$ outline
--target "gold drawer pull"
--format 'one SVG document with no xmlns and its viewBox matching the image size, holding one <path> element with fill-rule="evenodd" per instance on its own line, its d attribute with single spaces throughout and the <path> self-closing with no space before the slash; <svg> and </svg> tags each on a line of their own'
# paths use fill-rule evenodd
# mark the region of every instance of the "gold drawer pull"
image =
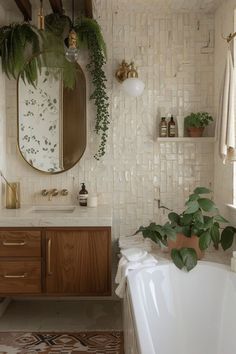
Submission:
<svg viewBox="0 0 236 354">
<path fill-rule="evenodd" d="M 4 241 L 2 242 L 3 246 L 22 246 L 26 245 L 26 242 L 25 241 L 13 242 Z"/>
<path fill-rule="evenodd" d="M 51 266 L 51 248 L 52 242 L 51 238 L 48 239 L 47 252 L 47 270 L 48 276 L 51 276 L 52 275 Z"/>
<path fill-rule="evenodd" d="M 9 275 L 11 274 L 7 275 L 4 275 L 4 278 L 25 278 L 29 275 L 26 273 L 25 273 L 21 275 Z"/>
</svg>

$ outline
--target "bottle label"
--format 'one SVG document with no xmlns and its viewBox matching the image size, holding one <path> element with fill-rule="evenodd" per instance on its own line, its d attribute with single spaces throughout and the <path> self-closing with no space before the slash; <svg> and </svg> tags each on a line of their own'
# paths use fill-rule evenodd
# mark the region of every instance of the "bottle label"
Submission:
<svg viewBox="0 0 236 354">
<path fill-rule="evenodd" d="M 170 126 L 170 131 L 169 129 L 170 137 L 175 137 L 175 126 Z"/>
<path fill-rule="evenodd" d="M 167 126 L 162 126 L 161 129 L 161 135 L 160 133 L 161 137 L 166 137 L 167 135 Z"/>
<path fill-rule="evenodd" d="M 87 205 L 88 194 L 80 194 L 78 200 L 79 198 L 79 204 L 85 206 Z"/>
</svg>

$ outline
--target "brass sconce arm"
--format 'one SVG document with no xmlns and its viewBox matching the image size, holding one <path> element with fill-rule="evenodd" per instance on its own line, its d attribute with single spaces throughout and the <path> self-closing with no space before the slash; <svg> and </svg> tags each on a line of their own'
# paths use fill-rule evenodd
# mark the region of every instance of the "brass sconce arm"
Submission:
<svg viewBox="0 0 236 354">
<path fill-rule="evenodd" d="M 124 59 L 119 66 L 119 67 L 116 71 L 115 76 L 118 81 L 118 82 L 122 83 L 124 81 L 128 78 L 138 78 L 138 73 L 134 66 L 134 62 L 131 62 L 129 65 Z"/>
</svg>

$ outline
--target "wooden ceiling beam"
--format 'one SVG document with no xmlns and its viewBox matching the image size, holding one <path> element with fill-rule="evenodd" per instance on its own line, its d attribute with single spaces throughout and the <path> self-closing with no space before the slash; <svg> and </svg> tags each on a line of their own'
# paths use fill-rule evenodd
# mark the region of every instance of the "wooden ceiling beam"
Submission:
<svg viewBox="0 0 236 354">
<path fill-rule="evenodd" d="M 82 0 L 84 1 L 85 15 L 86 17 L 93 18 L 93 13 L 92 4 L 92 0 Z"/>
<path fill-rule="evenodd" d="M 23 15 L 24 17 L 24 21 L 31 21 L 32 19 L 32 6 L 30 1 L 28 0 L 15 0 L 15 2 L 19 9 Z"/>
<path fill-rule="evenodd" d="M 49 0 L 50 2 L 51 7 L 54 13 L 57 13 L 61 15 L 64 13 L 63 7 L 62 0 Z"/>
</svg>

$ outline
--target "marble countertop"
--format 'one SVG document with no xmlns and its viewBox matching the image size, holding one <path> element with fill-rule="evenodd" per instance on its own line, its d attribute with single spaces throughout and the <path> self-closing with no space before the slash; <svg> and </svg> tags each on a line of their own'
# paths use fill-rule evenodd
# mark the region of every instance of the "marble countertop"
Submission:
<svg viewBox="0 0 236 354">
<path fill-rule="evenodd" d="M 74 210 L 70 212 L 47 210 L 40 211 L 40 210 L 35 211 L 36 206 L 24 206 L 19 209 L 0 209 L 0 227 L 89 227 L 89 226 L 93 227 L 98 226 L 102 227 L 107 226 L 112 226 L 112 211 L 110 206 L 106 205 L 100 205 L 95 208 L 87 207 L 73 206 Z M 45 206 L 39 205 L 38 208 L 44 208 L 53 207 L 57 208 L 59 206 Z M 60 205 L 59 208 L 69 207 L 65 205 Z"/>
</svg>

